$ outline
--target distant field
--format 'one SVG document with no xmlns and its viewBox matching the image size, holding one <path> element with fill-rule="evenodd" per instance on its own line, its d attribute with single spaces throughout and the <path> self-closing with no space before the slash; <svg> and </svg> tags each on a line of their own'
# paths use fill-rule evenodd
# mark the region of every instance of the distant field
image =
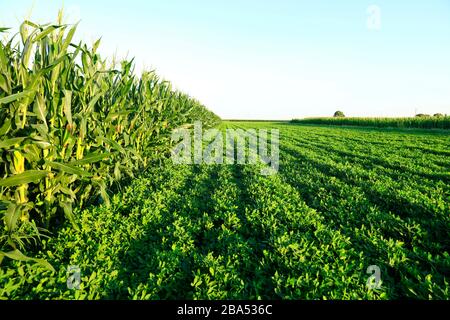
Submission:
<svg viewBox="0 0 450 320">
<path fill-rule="evenodd" d="M 110 209 L 102 205 L 73 213 L 80 230 L 74 230 L 68 221 L 54 238 L 49 239 L 37 256 L 50 262 L 58 272 L 53 273 L 39 266 L 8 259 L 0 271 L 0 298 L 59 298 L 82 299 L 91 298 L 156 299 L 177 298 L 224 299 L 291 298 L 312 299 L 394 299 L 398 298 L 449 299 L 450 259 L 450 134 L 437 131 L 330 127 L 266 122 L 224 122 L 221 128 L 278 128 L 281 136 L 279 174 L 272 176 L 262 176 L 257 165 L 173 165 L 169 160 L 161 167 L 154 167 L 144 172 L 122 191 L 112 196 Z M 78 265 L 83 272 L 80 290 L 68 290 L 66 284 L 67 265 Z M 366 287 L 367 268 L 372 265 L 380 267 L 382 286 L 372 291 Z"/>
<path fill-rule="evenodd" d="M 293 123 L 314 124 L 336 125 L 345 126 L 360 126 L 383 127 L 405 128 L 446 129 L 450 129 L 450 116 L 441 117 L 421 117 L 399 118 L 359 118 L 355 117 L 345 118 L 334 117 L 324 118 L 316 118 L 296 119 L 292 120 Z"/>
</svg>

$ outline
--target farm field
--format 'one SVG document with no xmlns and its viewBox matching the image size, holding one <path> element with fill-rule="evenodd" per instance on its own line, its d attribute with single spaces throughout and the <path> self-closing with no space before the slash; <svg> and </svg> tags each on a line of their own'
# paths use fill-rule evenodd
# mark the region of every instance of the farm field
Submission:
<svg viewBox="0 0 450 320">
<path fill-rule="evenodd" d="M 44 240 L 33 256 L 47 260 L 54 268 L 53 272 L 39 265 L 5 259 L 0 270 L 0 298 L 5 299 L 351 299 L 449 299 L 450 261 L 450 132 L 443 130 L 352 128 L 272 122 L 224 122 L 219 128 L 266 129 L 280 129 L 280 165 L 278 174 L 266 176 L 260 174 L 260 165 L 173 165 L 169 158 L 159 166 L 151 166 L 110 198 L 111 206 L 93 205 L 83 210 L 74 208 L 73 215 L 78 231 L 66 220 L 53 237 Z M 80 290 L 71 290 L 66 286 L 68 266 L 78 266 L 81 272 Z M 367 268 L 373 265 L 380 267 L 381 288 L 367 289 Z"/>
<path fill-rule="evenodd" d="M 387 118 L 389 117 L 371 117 L 367 118 L 361 117 L 328 117 L 316 118 L 294 119 L 291 121 L 294 123 L 322 125 L 351 126 L 373 127 L 390 128 L 411 128 L 434 129 L 450 129 L 450 116 L 439 114 L 433 116 L 425 115 L 413 117 Z"/>
</svg>

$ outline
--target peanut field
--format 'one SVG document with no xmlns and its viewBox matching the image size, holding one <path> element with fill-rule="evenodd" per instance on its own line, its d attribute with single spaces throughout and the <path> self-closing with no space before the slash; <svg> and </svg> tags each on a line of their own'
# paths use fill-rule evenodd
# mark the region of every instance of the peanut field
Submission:
<svg viewBox="0 0 450 320">
<path fill-rule="evenodd" d="M 227 128 L 256 129 L 261 128 L 278 129 L 280 133 L 280 163 L 278 173 L 271 175 L 260 175 L 261 164 L 173 164 L 169 158 L 140 171 L 127 183 L 110 195 L 109 203 L 92 203 L 82 208 L 74 207 L 71 217 L 60 224 L 51 237 L 42 239 L 41 244 L 32 250 L 33 259 L 51 264 L 52 270 L 44 264 L 5 258 L 0 270 L 0 298 L 5 299 L 405 299 L 449 299 L 450 263 L 450 132 L 443 130 L 397 129 L 308 125 L 283 122 L 223 122 L 217 127 L 223 131 Z M 68 266 L 77 266 L 81 274 L 79 289 L 70 289 L 67 284 Z M 380 270 L 381 285 L 374 289 L 367 286 L 368 266 L 377 266 Z"/>
</svg>

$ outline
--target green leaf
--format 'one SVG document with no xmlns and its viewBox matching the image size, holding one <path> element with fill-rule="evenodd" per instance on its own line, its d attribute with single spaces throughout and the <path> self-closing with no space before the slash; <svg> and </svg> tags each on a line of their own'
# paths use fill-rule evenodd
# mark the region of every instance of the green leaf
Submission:
<svg viewBox="0 0 450 320">
<path fill-rule="evenodd" d="M 23 25 L 28 25 L 34 28 L 38 29 L 39 27 L 40 26 L 28 20 L 25 20 L 23 23 Z"/>
<path fill-rule="evenodd" d="M 11 123 L 12 123 L 11 119 L 7 119 L 9 118 L 5 119 L 4 123 L 0 128 L 0 136 L 6 135 L 9 131 L 11 128 Z"/>
<path fill-rule="evenodd" d="M 98 136 L 98 140 L 105 142 L 121 153 L 126 153 L 125 149 L 119 144 L 116 142 L 112 140 L 105 137 L 100 136 L 99 138 Z"/>
<path fill-rule="evenodd" d="M 27 137 L 19 137 L 15 138 L 12 138 L 1 141 L 0 142 L 0 149 L 8 149 L 8 148 L 17 144 L 19 144 Z"/>
<path fill-rule="evenodd" d="M 10 92 L 9 84 L 6 78 L 0 73 L 0 89 L 1 89 L 5 92 Z M 1 71 L 1 66 L 0 69 Z"/>
<path fill-rule="evenodd" d="M 101 38 L 99 38 L 94 44 L 92 48 L 92 51 L 95 53 L 97 50 L 100 44 L 101 40 Z"/>
<path fill-rule="evenodd" d="M 93 112 L 92 111 L 95 105 L 100 98 L 100 97 L 105 93 L 101 92 L 99 93 L 95 96 L 94 97 L 90 102 L 88 106 L 85 111 L 87 113 Z"/>
<path fill-rule="evenodd" d="M 63 186 L 59 184 L 58 187 L 59 190 L 65 194 L 70 196 L 71 198 L 76 199 L 76 195 L 70 188 L 66 187 Z"/>
<path fill-rule="evenodd" d="M 42 74 L 46 72 L 47 71 L 51 70 L 61 63 L 67 56 L 68 55 L 64 55 L 55 60 L 51 63 L 45 67 L 40 70 L 39 69 L 39 74 Z"/>
<path fill-rule="evenodd" d="M 36 144 L 26 144 L 24 148 L 23 149 L 25 158 L 30 162 L 33 163 L 40 161 L 41 157 L 41 155 L 40 150 Z"/>
<path fill-rule="evenodd" d="M 67 49 L 71 42 L 75 33 L 76 29 L 78 25 L 78 23 L 77 23 L 70 29 L 64 42 L 61 48 L 60 55 L 63 54 L 65 54 Z"/>
<path fill-rule="evenodd" d="M 31 90 L 26 90 L 24 91 L 19 93 L 13 94 L 3 98 L 0 98 L 0 105 L 2 104 L 6 104 L 28 96 L 34 92 Z"/>
<path fill-rule="evenodd" d="M 13 175 L 7 178 L 0 180 L 0 187 L 7 187 L 14 186 L 31 183 L 35 183 L 45 177 L 49 174 L 49 171 L 37 170 L 29 170 L 22 173 Z"/>
<path fill-rule="evenodd" d="M 20 207 L 13 203 L 10 203 L 4 217 L 4 221 L 8 231 L 11 231 L 15 229 L 16 225 L 21 213 L 20 208 Z"/>
<path fill-rule="evenodd" d="M 83 177 L 90 177 L 91 175 L 90 173 L 82 169 L 70 164 L 65 164 L 57 162 L 49 161 L 45 161 L 45 163 L 55 169 L 68 173 L 76 175 Z"/>
<path fill-rule="evenodd" d="M 40 93 L 36 96 L 36 100 L 33 107 L 33 112 L 36 114 L 37 118 L 43 122 L 44 122 L 46 128 L 47 127 L 48 128 L 46 120 L 46 107 L 45 102 L 43 97 Z"/>
<path fill-rule="evenodd" d="M 102 160 L 110 156 L 112 154 L 110 153 L 91 153 L 87 155 L 82 159 L 73 161 L 72 161 L 68 164 L 73 165 L 83 165 L 97 162 Z"/>
<path fill-rule="evenodd" d="M 0 257 L 6 256 L 7 257 L 14 260 L 22 261 L 26 262 L 28 261 L 32 261 L 39 265 L 43 266 L 44 267 L 53 272 L 55 272 L 55 270 L 50 263 L 43 259 L 39 259 L 26 256 L 23 253 L 16 249 L 17 250 L 9 251 L 11 252 L 6 252 L 0 251 Z"/>
<path fill-rule="evenodd" d="M 119 112 L 113 112 L 109 113 L 105 121 L 112 121 L 118 118 L 119 117 L 124 117 L 128 116 L 131 112 L 132 111 L 121 111 Z"/>
<path fill-rule="evenodd" d="M 6 55 L 3 44 L 2 44 L 0 40 L 0 70 L 7 70 L 8 62 L 9 60 Z"/>
<path fill-rule="evenodd" d="M 61 26 L 55 26 L 54 25 L 47 27 L 45 30 L 38 34 L 34 40 L 34 41 L 38 41 L 40 40 L 52 32 L 60 27 Z"/>
<path fill-rule="evenodd" d="M 61 207 L 62 207 L 66 217 L 71 223 L 74 228 L 78 231 L 80 230 L 77 224 L 76 225 L 75 217 L 73 214 L 72 205 L 70 202 L 66 201 L 60 201 L 59 203 Z"/>
<path fill-rule="evenodd" d="M 72 91 L 68 90 L 64 90 L 64 95 L 65 95 L 63 103 L 63 110 L 67 120 L 70 125 L 72 125 L 73 124 L 72 119 L 71 105 L 72 95 Z"/>
</svg>

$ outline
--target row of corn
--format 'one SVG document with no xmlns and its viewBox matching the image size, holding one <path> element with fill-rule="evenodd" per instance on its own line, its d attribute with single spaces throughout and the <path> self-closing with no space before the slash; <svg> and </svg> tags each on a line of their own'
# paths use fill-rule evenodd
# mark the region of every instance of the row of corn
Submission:
<svg viewBox="0 0 450 320">
<path fill-rule="evenodd" d="M 38 25 L 26 20 L 21 26 L 18 34 L 0 43 L 0 251 L 0 263 L 4 256 L 22 258 L 19 250 L 46 234 L 42 231 L 58 224 L 64 219 L 73 220 L 73 208 L 92 203 L 108 203 L 110 190 L 120 186 L 121 182 L 168 154 L 170 149 L 170 133 L 176 127 L 199 120 L 206 126 L 214 126 L 221 120 L 194 99 L 171 88 L 170 83 L 159 79 L 154 72 L 144 72 L 141 77 L 134 76 L 133 61 L 109 62 L 101 58 L 97 52 L 99 40 L 90 47 L 82 43 L 73 43 L 73 38 L 77 25 L 63 25 L 61 12 L 56 25 Z M 0 36 L 6 29 L 0 27 Z"/>
</svg>

